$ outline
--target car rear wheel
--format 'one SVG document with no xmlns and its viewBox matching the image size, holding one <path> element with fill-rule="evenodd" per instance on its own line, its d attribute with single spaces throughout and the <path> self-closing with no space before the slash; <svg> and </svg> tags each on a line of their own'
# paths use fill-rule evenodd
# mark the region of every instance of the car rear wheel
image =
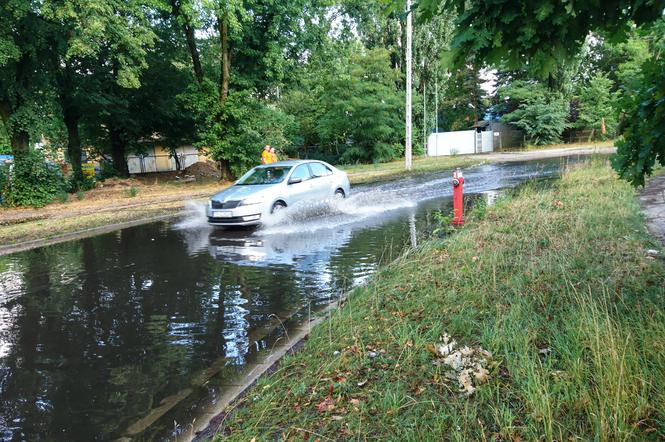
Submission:
<svg viewBox="0 0 665 442">
<path fill-rule="evenodd" d="M 274 203 L 271 210 L 271 213 L 275 213 L 287 207 L 285 203 L 281 201 L 278 201 Z"/>
<path fill-rule="evenodd" d="M 337 189 L 334 194 L 335 198 L 344 199 L 346 195 L 345 194 L 344 190 L 340 188 L 341 189 Z"/>
</svg>

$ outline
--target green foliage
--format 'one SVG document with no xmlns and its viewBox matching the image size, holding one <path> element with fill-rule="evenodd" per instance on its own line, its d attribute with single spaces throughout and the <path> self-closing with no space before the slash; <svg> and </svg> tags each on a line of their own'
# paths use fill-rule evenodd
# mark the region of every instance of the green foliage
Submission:
<svg viewBox="0 0 665 442">
<path fill-rule="evenodd" d="M 613 82 L 612 90 L 633 90 L 638 88 L 641 81 L 641 65 L 650 57 L 649 42 L 649 35 L 644 35 L 644 30 L 636 29 L 625 42 L 615 43 L 599 35 L 594 35 L 588 42 L 583 51 L 579 75 L 582 81 L 587 81 L 599 74 L 603 74 Z"/>
<path fill-rule="evenodd" d="M 260 163 L 260 155 L 264 145 L 269 144 L 279 151 L 288 150 L 291 144 L 289 134 L 293 127 L 293 119 L 275 107 L 256 98 L 249 91 L 231 93 L 222 108 L 216 103 L 210 103 L 213 110 L 209 114 L 199 132 L 200 140 L 196 145 L 209 152 L 215 161 L 226 162 L 233 176 L 240 176 L 250 168 Z"/>
<path fill-rule="evenodd" d="M 138 193 L 138 188 L 134 187 L 136 186 L 131 186 L 131 187 L 127 189 L 126 188 L 124 192 L 126 197 L 131 198 L 136 197 Z"/>
<path fill-rule="evenodd" d="M 320 121 L 320 128 L 323 140 L 335 145 L 342 151 L 340 161 L 348 163 L 359 161 L 366 162 L 388 161 L 400 155 L 402 147 L 400 143 L 403 131 L 401 107 L 402 97 L 393 86 L 400 76 L 390 67 L 388 50 L 376 49 L 363 54 L 352 54 L 348 60 L 347 69 L 339 76 L 332 79 L 325 91 L 329 96 L 328 106 Z"/>
<path fill-rule="evenodd" d="M 546 87 L 538 83 L 518 80 L 500 90 L 498 95 L 505 100 L 503 107 L 512 110 L 503 115 L 503 120 L 524 131 L 528 141 L 536 145 L 558 143 L 562 133 L 568 125 L 567 121 L 568 115 L 568 104 L 559 93 L 549 91 Z"/>
<path fill-rule="evenodd" d="M 5 129 L 5 125 L 0 121 L 0 155 L 8 155 L 12 153 L 10 144 L 10 140 L 8 135 Z"/>
<path fill-rule="evenodd" d="M 454 232 L 455 228 L 452 223 L 453 219 L 453 216 L 444 214 L 442 211 L 434 211 L 432 213 L 436 226 L 432 232 L 432 235 L 436 237 L 443 237 L 448 235 Z"/>
<path fill-rule="evenodd" d="M 114 177 L 118 177 L 119 175 L 118 171 L 114 168 L 112 164 L 106 161 L 101 161 L 100 164 L 100 170 L 99 179 L 103 181 L 103 180 Z"/>
<path fill-rule="evenodd" d="M 619 39 L 629 33 L 633 23 L 641 24 L 653 22 L 662 16 L 663 2 L 659 0 L 646 1 L 638 0 L 610 0 L 603 2 L 564 2 L 557 0 L 532 1 L 528 0 L 497 0 L 490 2 L 478 0 L 422 0 L 417 5 L 425 18 L 440 14 L 443 9 L 448 10 L 454 9 L 457 13 L 453 40 L 448 58 L 458 66 L 462 66 L 470 56 L 496 66 L 505 64 L 510 68 L 527 67 L 532 73 L 546 74 L 555 71 L 559 61 L 568 60 L 576 56 L 590 31 L 603 30 L 611 39 Z"/>
<path fill-rule="evenodd" d="M 403 95 L 394 86 L 402 77 L 390 64 L 390 53 L 385 49 L 366 50 L 353 45 L 339 48 L 339 56 L 322 65 L 313 62 L 315 68 L 305 77 L 302 87 L 295 88 L 286 95 L 283 108 L 299 121 L 300 142 L 304 144 L 304 149 L 314 146 L 315 155 L 331 160 L 349 163 L 388 161 L 401 155 L 403 147 L 401 143 L 403 134 Z"/>
<path fill-rule="evenodd" d="M 467 64 L 459 69 L 451 70 L 448 74 L 446 80 L 440 84 L 439 129 L 453 131 L 466 130 L 472 127 L 477 119 L 481 121 L 487 106 L 484 97 L 485 93 L 481 87 L 482 82 L 479 73 L 479 69 L 471 64 Z"/>
<path fill-rule="evenodd" d="M 80 191 L 87 191 L 93 189 L 95 186 L 95 182 L 94 178 L 81 174 L 80 175 L 75 172 L 68 177 L 66 184 L 66 188 L 69 193 L 74 193 Z"/>
<path fill-rule="evenodd" d="M 53 201 L 56 196 L 65 189 L 65 182 L 61 172 L 57 166 L 47 163 L 41 151 L 32 151 L 16 157 L 12 168 L 7 165 L 0 167 L 0 190 L 2 194 L 2 204 L 9 206 L 26 206 L 41 207 Z"/>
<path fill-rule="evenodd" d="M 627 180 L 636 186 L 645 184 L 644 176 L 651 174 L 656 164 L 665 165 L 665 74 L 665 21 L 661 21 L 654 32 L 654 48 L 653 55 L 642 66 L 642 80 L 637 89 L 624 95 L 622 107 L 625 114 L 625 126 L 622 139 L 617 145 L 618 149 L 617 155 L 613 157 L 613 165 L 621 177 Z"/>
<path fill-rule="evenodd" d="M 588 84 L 582 87 L 579 94 L 579 114 L 578 119 L 574 125 L 579 128 L 593 129 L 594 133 L 594 138 L 598 139 L 613 138 L 616 134 L 618 122 L 617 116 L 618 94 L 612 92 L 613 82 L 602 73 L 593 77 Z M 606 129 L 606 134 L 602 134 L 602 127 L 603 121 Z"/>
<path fill-rule="evenodd" d="M 69 195 L 67 192 L 63 191 L 59 192 L 58 192 L 55 197 L 55 201 L 61 203 L 66 203 L 69 199 Z"/>
</svg>

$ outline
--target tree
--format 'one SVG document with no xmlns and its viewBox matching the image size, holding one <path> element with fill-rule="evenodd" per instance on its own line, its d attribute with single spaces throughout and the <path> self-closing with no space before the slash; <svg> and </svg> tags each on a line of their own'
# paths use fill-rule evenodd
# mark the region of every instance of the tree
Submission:
<svg viewBox="0 0 665 442">
<path fill-rule="evenodd" d="M 622 110 L 624 114 L 625 126 L 623 132 L 623 139 L 618 144 L 618 153 L 613 159 L 613 164 L 620 176 L 635 185 L 644 185 L 644 176 L 651 174 L 656 164 L 665 165 L 665 74 L 665 20 L 660 20 L 653 28 L 651 33 L 652 43 L 651 57 L 642 64 L 641 83 L 633 85 L 637 88 L 625 91 L 622 100 Z"/>
<path fill-rule="evenodd" d="M 503 101 L 504 111 L 502 119 L 524 131 L 529 142 L 536 145 L 560 142 L 560 136 L 567 126 L 568 108 L 568 103 L 560 93 L 550 91 L 540 83 L 518 80 L 500 89 L 498 93 Z M 505 109 L 511 110 L 506 113 Z"/>
<path fill-rule="evenodd" d="M 41 61 L 48 58 L 52 51 L 47 43 L 53 27 L 48 21 L 44 21 L 39 9 L 31 2 L 20 0 L 8 0 L 0 3 L 0 117 L 8 134 L 13 154 L 20 155 L 28 152 L 31 138 L 36 139 L 44 126 L 53 116 L 55 97 L 53 91 L 53 83 L 48 71 L 43 67 Z"/>
<path fill-rule="evenodd" d="M 445 80 L 440 84 L 441 94 L 440 112 L 443 117 L 439 126 L 451 130 L 461 130 L 470 128 L 481 119 L 487 107 L 484 98 L 485 94 L 481 87 L 482 83 L 480 77 L 479 68 L 470 63 L 458 69 L 447 72 Z"/>
<path fill-rule="evenodd" d="M 388 161 L 402 154 L 401 140 L 403 128 L 403 101 L 402 94 L 397 92 L 394 86 L 400 74 L 390 67 L 389 52 L 384 49 L 375 49 L 362 53 L 351 53 L 342 73 L 330 79 L 324 90 L 329 101 L 319 123 L 323 143 L 334 144 L 340 153 L 340 160 L 344 162 L 369 161 Z"/>
<path fill-rule="evenodd" d="M 210 113 L 204 129 L 199 135 L 201 139 L 198 143 L 199 147 L 208 151 L 215 160 L 228 162 L 229 168 L 228 172 L 233 176 L 240 176 L 250 168 L 257 164 L 260 152 L 259 146 L 270 144 L 281 150 L 290 148 L 290 142 L 289 132 L 292 128 L 294 123 L 292 119 L 278 109 L 254 97 L 250 91 L 244 91 L 238 92 L 232 91 L 227 98 L 223 107 L 216 107 L 218 113 Z"/>
<path fill-rule="evenodd" d="M 617 124 L 617 104 L 618 94 L 612 92 L 613 84 L 611 80 L 602 74 L 598 74 L 591 79 L 588 84 L 582 87 L 579 94 L 579 115 L 577 120 L 575 126 L 579 128 L 592 129 L 592 133 L 591 138 L 603 138 L 612 137 L 616 134 Z"/>
</svg>

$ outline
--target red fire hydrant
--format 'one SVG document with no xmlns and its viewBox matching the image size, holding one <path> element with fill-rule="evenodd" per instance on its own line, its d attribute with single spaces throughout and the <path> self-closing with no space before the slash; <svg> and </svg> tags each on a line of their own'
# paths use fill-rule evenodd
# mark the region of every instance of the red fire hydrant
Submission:
<svg viewBox="0 0 665 442">
<path fill-rule="evenodd" d="M 463 174 L 460 168 L 457 168 L 453 174 L 453 207 L 454 213 L 452 224 L 458 226 L 464 224 L 463 213 L 464 206 L 463 205 L 463 187 L 464 181 Z"/>
</svg>

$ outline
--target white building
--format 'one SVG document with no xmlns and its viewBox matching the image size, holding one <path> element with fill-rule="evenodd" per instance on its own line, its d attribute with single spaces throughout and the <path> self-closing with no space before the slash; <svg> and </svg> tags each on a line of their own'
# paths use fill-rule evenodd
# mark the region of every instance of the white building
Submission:
<svg viewBox="0 0 665 442">
<path fill-rule="evenodd" d="M 473 154 L 491 152 L 494 150 L 494 132 L 490 130 L 479 131 L 473 130 L 433 133 L 429 135 L 427 142 L 427 152 L 429 156 L 441 156 L 463 154 Z"/>
</svg>

